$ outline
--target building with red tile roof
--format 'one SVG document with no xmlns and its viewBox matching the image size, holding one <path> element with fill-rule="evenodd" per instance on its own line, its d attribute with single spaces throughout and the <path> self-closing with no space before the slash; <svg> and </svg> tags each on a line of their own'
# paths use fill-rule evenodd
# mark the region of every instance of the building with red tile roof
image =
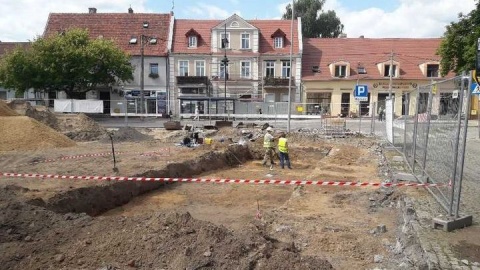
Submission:
<svg viewBox="0 0 480 270">
<path fill-rule="evenodd" d="M 361 115 L 372 115 L 374 108 L 371 104 L 376 103 L 377 107 L 384 106 L 385 99 L 390 95 L 390 67 L 392 67 L 392 85 L 391 92 L 393 96 L 400 97 L 395 99 L 395 111 L 397 115 L 405 114 L 408 109 L 403 106 L 402 99 L 406 99 L 404 94 L 414 91 L 419 85 L 426 85 L 434 81 L 445 79 L 440 76 L 440 58 L 436 53 L 441 41 L 441 38 L 380 38 L 376 39 L 359 37 L 361 38 L 309 38 L 304 40 L 304 47 L 302 64 L 303 98 L 307 113 L 313 113 L 349 116 L 352 111 L 359 113 L 359 105 L 356 104 L 353 90 L 357 84 L 366 85 L 369 91 L 367 101 L 360 103 Z M 450 78 L 454 75 L 450 74 L 446 78 Z"/>
<path fill-rule="evenodd" d="M 246 101 L 287 101 L 288 95 L 288 79 L 290 71 L 290 47 L 293 43 L 292 54 L 293 73 L 292 94 L 292 100 L 299 100 L 300 96 L 299 92 L 301 65 L 302 39 L 300 19 L 293 21 L 293 41 L 292 43 L 291 20 L 246 20 L 234 14 L 225 20 L 200 20 L 176 19 L 174 25 L 173 45 L 170 56 L 171 84 L 170 88 L 175 90 L 175 95 L 180 99 L 180 103 L 176 110 L 183 114 L 193 113 L 196 108 L 201 111 L 213 113 L 223 113 L 227 110 L 230 114 L 234 107 L 230 105 L 225 106 L 223 101 L 230 99 L 240 99 Z M 207 96 L 217 98 L 219 102 L 212 104 L 199 99 Z M 223 62 L 225 56 L 228 61 L 226 74 Z M 243 109 L 236 107 L 237 113 Z M 228 42 L 224 44 L 225 36 Z"/>
<path fill-rule="evenodd" d="M 126 13 L 97 13 L 97 8 L 89 8 L 87 13 L 50 13 L 43 36 L 58 34 L 73 28 L 87 29 L 92 38 L 99 38 L 112 40 L 121 49 L 132 56 L 131 62 L 135 69 L 133 81 L 110 89 L 101 89 L 87 93 L 87 98 L 110 100 L 123 99 L 122 93 L 135 102 L 135 106 L 127 110 L 130 115 L 140 115 L 139 106 L 140 99 L 139 94 L 142 84 L 141 69 L 141 52 L 143 46 L 144 74 L 143 80 L 146 114 L 165 115 L 167 111 L 164 101 L 159 101 L 163 104 L 158 106 L 159 100 L 168 99 L 168 54 L 170 50 L 173 30 L 173 14 L 143 13 L 135 13 L 130 7 Z M 114 115 L 125 115 L 124 106 L 120 105 L 115 101 L 110 103 L 111 106 L 105 106 L 105 112 Z"/>
</svg>

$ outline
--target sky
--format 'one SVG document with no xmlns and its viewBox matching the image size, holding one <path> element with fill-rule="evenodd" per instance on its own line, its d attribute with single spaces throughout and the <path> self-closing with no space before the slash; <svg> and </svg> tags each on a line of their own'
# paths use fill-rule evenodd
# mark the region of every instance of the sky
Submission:
<svg viewBox="0 0 480 270">
<path fill-rule="evenodd" d="M 126 12 L 130 6 L 135 12 L 158 13 L 168 13 L 173 9 L 176 18 L 187 19 L 225 19 L 235 13 L 246 19 L 280 19 L 285 10 L 286 5 L 292 2 L 288 0 L 114 0 L 0 0 L 0 41 L 7 42 L 13 42 L 34 40 L 37 36 L 43 33 L 49 13 L 87 13 L 89 7 L 96 7 L 98 13 L 113 12 Z M 468 14 L 475 6 L 475 0 L 326 0 L 323 11 L 334 10 L 344 26 L 344 33 L 349 37 L 358 37 L 362 35 L 367 38 L 418 38 L 441 37 L 445 31 L 445 26 L 458 20 L 458 13 Z"/>
</svg>

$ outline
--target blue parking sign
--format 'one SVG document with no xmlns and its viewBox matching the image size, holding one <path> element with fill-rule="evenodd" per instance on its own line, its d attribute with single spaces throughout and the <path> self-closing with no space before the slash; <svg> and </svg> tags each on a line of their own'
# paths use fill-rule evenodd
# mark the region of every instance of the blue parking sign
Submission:
<svg viewBox="0 0 480 270">
<path fill-rule="evenodd" d="M 366 85 L 356 85 L 355 88 L 354 92 L 354 96 L 355 100 L 362 101 L 368 101 L 368 86 Z"/>
</svg>

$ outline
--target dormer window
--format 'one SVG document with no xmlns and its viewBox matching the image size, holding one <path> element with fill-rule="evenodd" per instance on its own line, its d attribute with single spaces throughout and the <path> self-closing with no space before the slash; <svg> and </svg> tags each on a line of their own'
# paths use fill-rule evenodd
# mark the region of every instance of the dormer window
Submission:
<svg viewBox="0 0 480 270">
<path fill-rule="evenodd" d="M 365 68 L 366 67 L 359 66 L 357 69 L 357 73 L 360 74 L 367 74 L 367 72 Z"/>
<path fill-rule="evenodd" d="M 274 40 L 274 48 L 283 48 L 283 37 L 275 37 Z"/>
<path fill-rule="evenodd" d="M 319 66 L 312 66 L 312 72 L 316 73 L 320 72 L 320 70 Z"/>
<path fill-rule="evenodd" d="M 336 65 L 335 68 L 335 73 L 334 77 L 341 78 L 347 77 L 347 65 Z"/>
<path fill-rule="evenodd" d="M 390 72 L 391 70 L 391 75 L 392 77 L 396 77 L 397 75 L 397 65 L 394 64 L 393 66 L 389 64 L 385 64 L 384 67 L 384 77 L 390 77 Z M 391 68 L 392 66 L 392 70 Z"/>
<path fill-rule="evenodd" d="M 191 48 L 196 48 L 197 46 L 197 36 L 192 36 L 194 35 L 188 37 L 188 47 Z"/>
<path fill-rule="evenodd" d="M 196 31 L 192 28 L 190 30 L 185 33 L 185 35 L 187 39 L 188 44 L 188 48 L 195 48 L 198 46 L 199 40 L 201 37 L 201 35 Z"/>
<path fill-rule="evenodd" d="M 426 76 L 429 78 L 438 78 L 439 76 L 439 64 L 427 64 L 426 72 Z"/>
<path fill-rule="evenodd" d="M 274 48 L 283 48 L 284 46 L 284 42 L 286 35 L 281 29 L 277 29 L 271 36 L 272 39 L 273 37 Z"/>
</svg>

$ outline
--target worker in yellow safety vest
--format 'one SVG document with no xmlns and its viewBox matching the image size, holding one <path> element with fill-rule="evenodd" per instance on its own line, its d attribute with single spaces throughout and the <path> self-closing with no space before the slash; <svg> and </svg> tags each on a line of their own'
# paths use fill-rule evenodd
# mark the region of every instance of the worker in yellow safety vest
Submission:
<svg viewBox="0 0 480 270">
<path fill-rule="evenodd" d="M 288 144 L 285 133 L 282 133 L 280 136 L 278 143 L 278 145 L 280 164 L 281 168 L 284 169 L 284 165 L 286 165 L 289 169 L 293 169 L 291 167 L 288 150 Z"/>
<path fill-rule="evenodd" d="M 264 143 L 265 153 L 263 161 L 263 166 L 267 166 L 267 161 L 270 160 L 270 169 L 273 170 L 274 160 L 273 162 L 275 147 L 274 138 L 272 134 L 273 132 L 273 127 L 269 127 L 265 130 L 267 131 L 265 135 L 264 136 Z"/>
</svg>

